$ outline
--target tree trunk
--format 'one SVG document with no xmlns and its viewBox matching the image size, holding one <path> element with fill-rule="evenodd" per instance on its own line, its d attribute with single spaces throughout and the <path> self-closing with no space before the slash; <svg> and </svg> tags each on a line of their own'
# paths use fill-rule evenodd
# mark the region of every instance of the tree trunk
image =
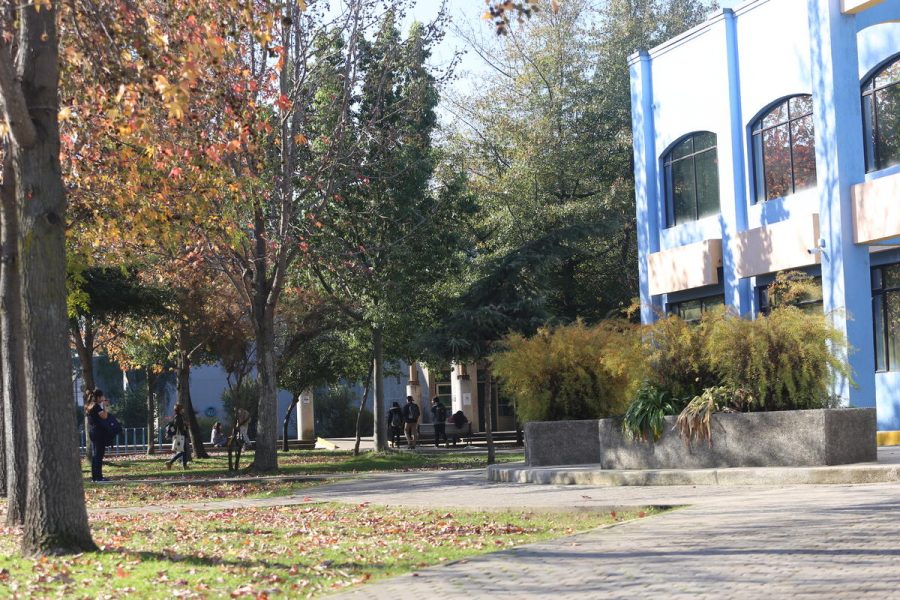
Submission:
<svg viewBox="0 0 900 600">
<path fill-rule="evenodd" d="M 361 400 L 356 423 L 356 436 L 353 454 L 358 457 L 361 440 L 361 432 L 362 418 L 368 395 L 372 379 L 374 363 L 374 359 L 370 364 L 369 373 L 368 373 L 364 389 L 364 393 Z M 379 419 L 376 416 L 376 421 Z"/>
<path fill-rule="evenodd" d="M 82 334 L 80 322 L 76 319 L 70 320 L 70 329 L 78 357 L 83 385 L 83 402 L 87 404 L 88 393 L 94 390 L 95 386 L 93 363 L 94 336 L 92 319 L 91 315 L 84 315 L 84 330 Z M 89 436 L 89 418 L 85 415 L 83 423 L 85 438 L 86 459 L 90 461 L 93 454 L 93 446 Z"/>
<path fill-rule="evenodd" d="M 199 459 L 210 458 L 203 445 L 203 439 L 192 403 L 190 392 L 190 381 L 191 361 L 187 353 L 182 350 L 179 354 L 177 380 L 177 403 L 182 406 L 184 416 L 187 422 L 190 441 L 194 457 Z"/>
<path fill-rule="evenodd" d="M 153 455 L 156 451 L 155 428 L 157 413 L 156 415 L 155 387 L 157 376 L 150 365 L 145 368 L 147 375 L 147 420 L 146 424 L 147 430 L 147 455 Z"/>
<path fill-rule="evenodd" d="M 384 419 L 384 382 L 383 363 L 384 355 L 383 332 L 382 327 L 376 327 L 372 329 L 373 352 L 373 381 L 374 391 L 373 398 L 374 432 L 375 449 L 379 452 L 387 451 L 387 443 Z"/>
<path fill-rule="evenodd" d="M 88 524 L 75 424 L 73 420 L 67 310 L 65 229 L 66 223 L 66 202 L 59 163 L 57 6 L 26 5 L 20 12 L 17 74 L 33 128 L 34 138 L 14 136 L 13 157 L 16 176 L 16 197 L 20 219 L 19 253 L 20 263 L 27 427 L 28 487 L 22 549 L 27 554 L 69 553 L 96 550 Z M 4 81 L 4 103 L 9 106 L 9 89 Z"/>
<path fill-rule="evenodd" d="M 291 403 L 288 408 L 283 421 L 283 444 L 282 448 L 284 452 L 289 452 L 288 435 L 289 421 L 292 414 L 299 401 L 299 396 L 294 396 Z"/>
<path fill-rule="evenodd" d="M 494 399 L 492 391 L 492 371 L 489 363 L 485 363 L 485 381 L 484 386 L 486 399 L 485 412 L 485 427 L 487 450 L 487 465 L 495 464 L 495 449 L 492 436 L 493 428 Z"/>
<path fill-rule="evenodd" d="M 0 357 L 2 362 L 4 419 L 2 425 L 4 431 L 6 492 L 8 500 L 7 513 L 7 523 L 12 526 L 24 525 L 27 490 L 27 460 L 26 409 L 22 336 L 20 283 L 18 267 L 18 217 L 16 210 L 14 180 L 11 165 L 8 161 L 4 167 L 4 184 L 0 194 L 0 210 L 2 214 L 2 230 L 0 234 L 0 251 L 2 258 L 0 265 L 0 330 L 2 334 Z"/>
<path fill-rule="evenodd" d="M 253 469 L 262 472 L 278 469 L 277 458 L 277 385 L 274 350 L 274 320 L 271 311 L 264 307 L 256 333 L 257 351 L 258 385 L 259 402 L 257 425 L 257 435 Z"/>
</svg>

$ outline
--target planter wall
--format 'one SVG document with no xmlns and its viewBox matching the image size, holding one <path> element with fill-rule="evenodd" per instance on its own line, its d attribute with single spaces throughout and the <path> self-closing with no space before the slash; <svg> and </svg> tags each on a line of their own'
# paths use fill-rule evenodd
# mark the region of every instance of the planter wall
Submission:
<svg viewBox="0 0 900 600">
<path fill-rule="evenodd" d="M 622 432 L 621 418 L 585 421 L 533 422 L 525 426 L 526 464 L 533 466 L 580 464 L 599 464 L 604 469 L 648 469 L 811 466 L 872 462 L 876 460 L 876 423 L 875 408 L 717 414 L 712 417 L 712 446 L 706 441 L 695 441 L 688 447 L 674 428 L 675 417 L 667 417 L 663 436 L 655 443 L 628 440 Z"/>
</svg>

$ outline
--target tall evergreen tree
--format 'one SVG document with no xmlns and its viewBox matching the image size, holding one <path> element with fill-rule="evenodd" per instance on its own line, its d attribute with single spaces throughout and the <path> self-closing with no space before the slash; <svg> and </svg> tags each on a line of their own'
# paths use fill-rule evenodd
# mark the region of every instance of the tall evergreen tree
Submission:
<svg viewBox="0 0 900 600">
<path fill-rule="evenodd" d="M 383 365 L 386 358 L 402 356 L 414 332 L 432 317 L 436 300 L 433 287 L 454 270 L 464 238 L 465 219 L 472 207 L 456 180 L 432 181 L 437 159 L 431 141 L 437 122 L 435 111 L 439 99 L 436 81 L 427 64 L 429 49 L 439 30 L 416 23 L 405 40 L 401 39 L 392 13 L 387 14 L 376 37 L 367 48 L 363 63 L 365 70 L 357 120 L 357 135 L 366 139 L 358 165 L 317 240 L 317 246 L 327 252 L 326 263 L 313 269 L 324 289 L 340 300 L 345 310 L 370 331 L 374 360 L 374 405 L 376 446 L 380 451 L 386 448 L 384 425 Z"/>
</svg>

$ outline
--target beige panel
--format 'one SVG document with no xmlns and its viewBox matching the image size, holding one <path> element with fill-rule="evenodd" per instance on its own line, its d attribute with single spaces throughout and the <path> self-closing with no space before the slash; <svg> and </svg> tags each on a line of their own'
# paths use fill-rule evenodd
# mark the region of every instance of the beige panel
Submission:
<svg viewBox="0 0 900 600">
<path fill-rule="evenodd" d="M 853 202 L 854 242 L 860 244 L 870 243 L 900 237 L 900 208 L 897 203 L 900 199 L 900 173 L 852 186 L 851 191 Z"/>
<path fill-rule="evenodd" d="M 817 247 L 819 238 L 819 223 L 818 214 L 812 214 L 737 233 L 735 243 L 736 273 L 738 277 L 743 278 L 821 263 L 821 252 L 812 252 L 808 250 Z"/>
<path fill-rule="evenodd" d="M 722 239 L 711 239 L 705 241 L 650 254 L 648 258 L 649 264 L 649 286 L 651 295 L 667 293 L 719 283 L 717 269 L 722 266 Z"/>
<path fill-rule="evenodd" d="M 855 14 L 882 3 L 884 0 L 842 0 L 841 5 L 842 14 Z"/>
</svg>

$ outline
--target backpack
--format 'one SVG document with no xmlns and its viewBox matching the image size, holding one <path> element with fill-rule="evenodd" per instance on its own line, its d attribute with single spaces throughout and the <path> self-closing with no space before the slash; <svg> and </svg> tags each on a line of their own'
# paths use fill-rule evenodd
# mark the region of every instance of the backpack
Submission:
<svg viewBox="0 0 900 600">
<path fill-rule="evenodd" d="M 113 445 L 117 437 L 122 433 L 123 429 L 120 423 L 112 413 L 109 413 L 105 423 L 107 443 L 106 445 Z"/>
<path fill-rule="evenodd" d="M 399 410 L 393 411 L 391 417 L 390 422 L 391 426 L 397 428 L 402 427 L 403 423 L 403 420 Z"/>
<path fill-rule="evenodd" d="M 172 440 L 176 433 L 176 426 L 174 421 L 170 421 L 166 426 L 165 431 L 165 438 L 168 440 Z"/>
<path fill-rule="evenodd" d="M 418 421 L 420 414 L 419 406 L 414 403 L 409 403 L 406 405 L 407 411 L 406 415 L 407 421 Z"/>
</svg>

